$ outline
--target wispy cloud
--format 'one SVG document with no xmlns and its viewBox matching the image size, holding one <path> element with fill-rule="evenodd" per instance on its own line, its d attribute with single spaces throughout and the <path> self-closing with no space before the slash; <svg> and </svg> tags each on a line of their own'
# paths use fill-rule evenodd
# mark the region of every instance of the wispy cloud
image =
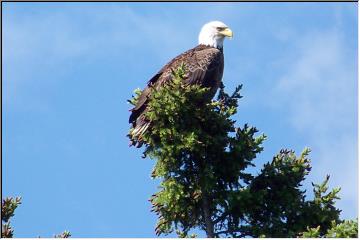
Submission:
<svg viewBox="0 0 360 240">
<path fill-rule="evenodd" d="M 285 70 L 276 83 L 272 92 L 275 105 L 284 109 L 288 114 L 288 120 L 298 134 L 303 136 L 308 144 L 313 150 L 313 163 L 312 180 L 319 182 L 327 173 L 331 174 L 331 186 L 342 186 L 341 195 L 343 199 L 338 206 L 344 210 L 343 215 L 353 217 L 357 215 L 358 186 L 357 137 L 357 56 L 353 48 L 349 46 L 347 38 L 340 29 L 336 28 L 309 32 L 288 40 L 294 41 L 294 52 L 281 61 Z"/>
<path fill-rule="evenodd" d="M 84 54 L 99 53 L 99 52 L 119 49 L 126 50 L 130 47 L 143 46 L 149 46 L 151 48 L 167 50 L 167 48 L 184 44 L 184 41 L 188 41 L 187 35 L 188 31 L 186 27 L 176 29 L 174 24 L 152 15 L 146 16 L 135 11 L 134 9 L 123 6 L 121 7 L 107 8 L 102 11 L 98 9 L 94 12 L 94 8 L 80 8 L 70 11 L 60 11 L 58 12 L 46 11 L 33 16 L 29 19 L 25 18 L 20 18 L 13 21 L 5 21 L 4 28 L 4 39 L 5 49 L 4 56 L 5 60 L 18 60 L 28 57 L 43 57 L 43 55 L 61 60 L 67 57 L 72 57 Z M 76 17 L 81 13 L 82 19 Z"/>
<path fill-rule="evenodd" d="M 55 8 L 42 11 L 36 10 L 36 14 L 32 14 L 16 17 L 19 13 L 13 12 L 12 8 L 7 9 L 4 18 L 4 39 L 3 44 L 4 50 L 3 55 L 4 69 L 4 101 L 5 105 L 11 104 L 15 107 L 27 108 L 35 106 L 46 109 L 46 103 L 35 96 L 27 97 L 32 100 L 26 104 L 21 100 L 27 95 L 27 86 L 33 86 L 35 79 L 48 79 L 42 83 L 44 92 L 58 81 L 64 81 L 64 75 L 71 74 L 76 66 L 84 67 L 81 63 L 95 63 L 113 57 L 121 66 L 133 62 L 133 66 L 144 61 L 144 56 L 152 56 L 165 62 L 176 53 L 181 52 L 175 48 L 184 50 L 188 47 L 196 44 L 196 36 L 190 37 L 189 27 L 184 26 L 177 28 L 175 24 L 170 21 L 164 21 L 163 17 L 154 15 L 155 11 L 150 12 L 148 17 L 141 11 L 137 11 L 133 8 L 125 6 L 117 6 L 113 8 L 104 7 L 103 12 L 101 8 L 85 7 L 79 8 L 69 8 L 66 12 L 61 8 Z"/>
</svg>

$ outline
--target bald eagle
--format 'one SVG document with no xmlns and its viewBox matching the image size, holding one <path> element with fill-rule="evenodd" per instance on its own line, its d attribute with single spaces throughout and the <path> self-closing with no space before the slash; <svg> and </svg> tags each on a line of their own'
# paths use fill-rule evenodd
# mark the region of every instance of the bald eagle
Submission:
<svg viewBox="0 0 360 240">
<path fill-rule="evenodd" d="M 209 89 L 210 100 L 214 96 L 221 83 L 224 65 L 223 46 L 224 38 L 233 36 L 231 29 L 226 25 L 219 21 L 213 21 L 204 25 L 201 30 L 198 38 L 199 44 L 195 47 L 181 54 L 174 58 L 169 62 L 149 80 L 147 86 L 142 92 L 138 99 L 136 106 L 131 111 L 129 121 L 132 125 L 132 129 L 130 133 L 131 144 L 140 146 L 142 145 L 141 138 L 142 134 L 148 129 L 151 124 L 146 118 L 144 114 L 148 111 L 147 107 L 149 99 L 152 93 L 171 80 L 173 76 L 173 71 L 184 65 L 186 72 L 184 76 L 184 80 L 186 84 L 196 84 Z"/>
</svg>

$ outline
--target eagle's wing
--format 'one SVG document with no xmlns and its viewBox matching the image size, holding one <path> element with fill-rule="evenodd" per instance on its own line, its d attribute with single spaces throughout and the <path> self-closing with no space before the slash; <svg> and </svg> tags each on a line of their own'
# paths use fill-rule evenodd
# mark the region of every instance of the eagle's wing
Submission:
<svg viewBox="0 0 360 240">
<path fill-rule="evenodd" d="M 214 75 L 219 74 L 221 80 L 223 68 L 223 56 L 221 50 L 200 45 L 185 52 L 173 59 L 167 64 L 155 75 L 149 80 L 146 88 L 142 92 L 138 99 L 136 106 L 131 110 L 132 112 L 128 122 L 133 124 L 134 129 L 146 124 L 146 120 L 144 114 L 146 111 L 147 104 L 152 92 L 159 88 L 171 80 L 173 76 L 173 71 L 177 70 L 182 64 L 185 64 L 185 71 L 184 81 L 189 84 L 199 84 L 207 87 L 211 87 L 212 82 Z"/>
</svg>

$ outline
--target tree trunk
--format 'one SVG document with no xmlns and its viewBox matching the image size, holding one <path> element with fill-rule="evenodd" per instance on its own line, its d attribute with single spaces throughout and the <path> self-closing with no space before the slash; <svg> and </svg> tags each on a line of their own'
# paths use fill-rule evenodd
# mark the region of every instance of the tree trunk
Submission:
<svg viewBox="0 0 360 240">
<path fill-rule="evenodd" d="M 209 198 L 204 188 L 203 187 L 202 192 L 203 192 L 202 205 L 204 217 L 206 229 L 206 234 L 208 238 L 213 238 L 215 237 L 214 232 L 214 226 L 211 217 L 210 207 L 209 202 Z"/>
</svg>

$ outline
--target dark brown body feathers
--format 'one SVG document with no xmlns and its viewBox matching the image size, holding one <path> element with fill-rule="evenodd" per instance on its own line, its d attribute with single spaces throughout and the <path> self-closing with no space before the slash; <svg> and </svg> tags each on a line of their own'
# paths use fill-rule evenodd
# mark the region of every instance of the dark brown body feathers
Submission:
<svg viewBox="0 0 360 240">
<path fill-rule="evenodd" d="M 147 104 L 152 91 L 156 90 L 172 79 L 172 71 L 176 70 L 183 64 L 185 64 L 185 74 L 184 81 L 189 84 L 196 84 L 210 88 L 209 93 L 209 97 L 212 98 L 215 94 L 220 85 L 223 73 L 224 65 L 223 50 L 203 45 L 198 45 L 198 46 L 187 51 L 174 58 L 168 63 L 154 76 L 149 80 L 146 88 L 142 92 L 135 107 L 131 110 L 132 112 L 129 119 L 129 123 L 132 123 L 133 129 L 129 136 L 132 138 L 132 144 L 135 145 L 138 141 L 141 146 L 141 136 L 151 124 L 145 119 L 145 113 L 147 110 Z"/>
</svg>

